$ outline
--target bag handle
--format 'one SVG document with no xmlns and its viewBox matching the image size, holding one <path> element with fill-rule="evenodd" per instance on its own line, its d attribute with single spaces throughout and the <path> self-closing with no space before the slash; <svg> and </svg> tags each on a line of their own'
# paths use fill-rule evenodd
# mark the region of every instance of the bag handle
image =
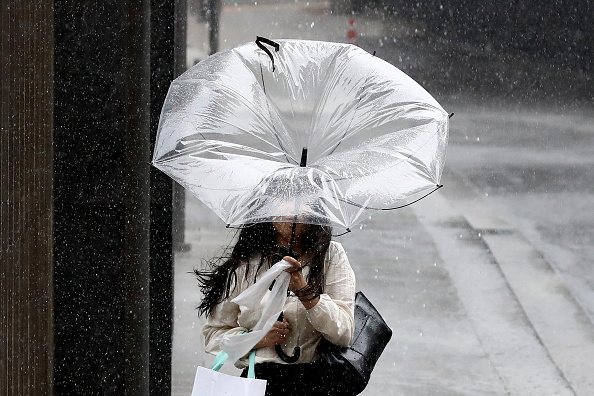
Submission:
<svg viewBox="0 0 594 396">
<path fill-rule="evenodd" d="M 248 373 L 247 378 L 250 378 L 255 379 L 255 364 L 256 350 L 252 350 L 249 356 L 249 360 Z"/>
<path fill-rule="evenodd" d="M 228 354 L 222 351 L 215 357 L 215 359 L 211 367 L 212 371 L 219 371 L 224 364 L 228 357 Z M 249 356 L 249 362 L 248 373 L 247 378 L 255 379 L 255 364 L 256 350 L 252 350 Z"/>
<path fill-rule="evenodd" d="M 220 369 L 224 364 L 228 357 L 227 353 L 220 351 L 215 358 L 211 367 L 211 369 L 215 371 L 219 371 Z"/>
</svg>

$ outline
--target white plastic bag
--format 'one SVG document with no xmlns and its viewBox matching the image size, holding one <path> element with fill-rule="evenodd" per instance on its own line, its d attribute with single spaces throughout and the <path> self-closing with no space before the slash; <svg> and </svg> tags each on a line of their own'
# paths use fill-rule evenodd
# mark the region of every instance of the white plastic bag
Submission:
<svg viewBox="0 0 594 396">
<path fill-rule="evenodd" d="M 258 281 L 231 301 L 239 305 L 254 309 L 257 309 L 261 304 L 262 299 L 266 294 L 272 282 L 275 281 L 274 286 L 269 296 L 263 309 L 262 314 L 258 322 L 250 332 L 226 338 L 221 342 L 221 350 L 228 354 L 230 361 L 234 363 L 248 353 L 269 331 L 277 320 L 285 305 L 287 296 L 287 291 L 290 280 L 290 274 L 284 271 L 291 267 L 291 263 L 281 260 L 270 268 Z"/>
</svg>

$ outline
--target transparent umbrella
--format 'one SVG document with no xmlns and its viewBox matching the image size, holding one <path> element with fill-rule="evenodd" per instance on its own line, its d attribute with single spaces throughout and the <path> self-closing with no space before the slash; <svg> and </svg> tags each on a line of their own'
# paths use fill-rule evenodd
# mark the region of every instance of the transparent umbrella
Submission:
<svg viewBox="0 0 594 396">
<path fill-rule="evenodd" d="M 315 41 L 283 40 L 275 42 L 259 38 L 255 42 L 217 53 L 199 63 L 172 82 L 162 110 L 152 163 L 200 199 L 230 227 L 269 221 L 289 221 L 328 225 L 348 231 L 371 211 L 392 209 L 404 206 L 439 188 L 448 134 L 448 115 L 433 97 L 412 79 L 390 64 L 353 45 Z"/>
</svg>

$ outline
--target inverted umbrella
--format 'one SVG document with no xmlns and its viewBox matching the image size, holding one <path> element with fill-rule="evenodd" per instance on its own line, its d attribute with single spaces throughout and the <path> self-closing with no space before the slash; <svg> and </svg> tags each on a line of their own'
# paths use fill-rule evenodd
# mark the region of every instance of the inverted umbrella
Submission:
<svg viewBox="0 0 594 396">
<path fill-rule="evenodd" d="M 218 53 L 197 64 L 172 82 L 162 110 L 152 164 L 167 174 L 199 198 L 231 227 L 270 221 L 292 221 L 294 231 L 296 222 L 334 226 L 348 230 L 369 211 L 402 207 L 439 188 L 448 132 L 448 115 L 424 89 L 398 69 L 352 45 L 312 41 L 282 40 L 275 42 L 259 38 L 255 42 Z M 295 362 L 299 355 L 297 347 L 293 357 L 287 357 L 278 345 L 277 352 L 285 362 Z M 292 239 L 287 254 L 292 255 Z"/>
<path fill-rule="evenodd" d="M 162 110 L 152 163 L 196 196 L 231 227 L 270 221 L 288 221 L 327 225 L 349 230 L 370 211 L 393 209 L 407 205 L 439 188 L 448 134 L 448 115 L 432 96 L 407 75 L 390 64 L 352 45 L 314 41 L 288 40 L 271 41 L 259 38 L 255 43 L 250 43 L 212 55 L 188 70 L 172 82 Z"/>
</svg>

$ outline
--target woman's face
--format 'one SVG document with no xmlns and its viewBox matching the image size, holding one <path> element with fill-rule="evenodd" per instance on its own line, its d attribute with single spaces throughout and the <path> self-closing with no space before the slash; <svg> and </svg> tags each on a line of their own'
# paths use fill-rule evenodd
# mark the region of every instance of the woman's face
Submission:
<svg viewBox="0 0 594 396">
<path fill-rule="evenodd" d="M 283 239 L 288 239 L 291 237 L 293 222 L 285 221 L 287 222 L 273 222 L 274 227 Z M 304 235 L 308 228 L 307 224 L 300 223 L 296 223 L 295 235 L 295 239 L 298 240 Z"/>
</svg>

